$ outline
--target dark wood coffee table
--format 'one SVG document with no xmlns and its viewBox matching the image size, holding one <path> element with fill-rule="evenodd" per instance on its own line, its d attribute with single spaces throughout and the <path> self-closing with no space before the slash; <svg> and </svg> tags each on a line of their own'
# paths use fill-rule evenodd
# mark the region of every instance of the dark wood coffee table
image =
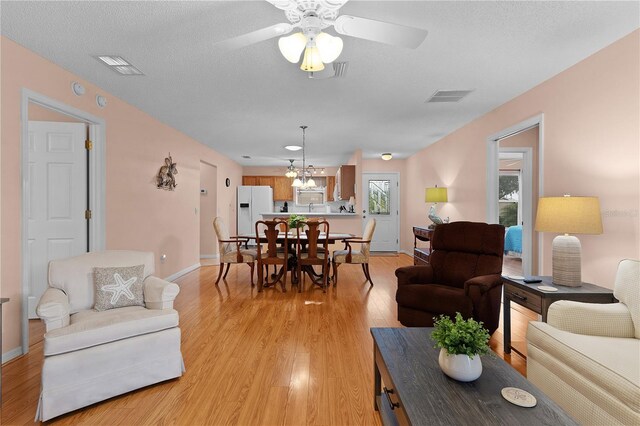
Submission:
<svg viewBox="0 0 640 426">
<path fill-rule="evenodd" d="M 493 354 L 482 356 L 483 372 L 477 381 L 466 383 L 458 382 L 446 376 L 441 370 L 438 364 L 439 349 L 434 348 L 434 343 L 430 338 L 433 328 L 371 328 L 374 341 L 374 408 L 379 412 L 384 425 L 503 425 L 573 425 L 578 424 L 557 405 L 504 361 Z M 517 387 L 533 394 L 537 400 L 537 405 L 532 408 L 519 407 L 508 402 L 500 395 L 503 387 Z"/>
</svg>

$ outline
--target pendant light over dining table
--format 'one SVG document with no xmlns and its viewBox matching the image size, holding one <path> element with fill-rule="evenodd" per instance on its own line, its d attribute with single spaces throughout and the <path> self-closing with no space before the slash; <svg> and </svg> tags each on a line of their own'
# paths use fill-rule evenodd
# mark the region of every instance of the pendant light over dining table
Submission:
<svg viewBox="0 0 640 426">
<path fill-rule="evenodd" d="M 301 175 L 294 180 L 292 184 L 293 187 L 305 189 L 306 188 L 313 188 L 317 186 L 311 174 L 307 179 L 306 156 L 305 152 L 306 150 L 306 130 L 309 126 L 303 125 L 299 127 L 302 129 L 303 136 L 302 139 L 302 153 L 303 165 Z"/>
</svg>

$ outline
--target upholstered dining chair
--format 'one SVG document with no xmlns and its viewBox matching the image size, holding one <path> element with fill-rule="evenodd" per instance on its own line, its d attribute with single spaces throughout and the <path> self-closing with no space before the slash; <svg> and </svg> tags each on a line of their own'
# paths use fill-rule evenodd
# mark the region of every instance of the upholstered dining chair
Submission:
<svg viewBox="0 0 640 426">
<path fill-rule="evenodd" d="M 277 281 L 281 283 L 283 293 L 286 292 L 286 287 L 288 263 L 293 254 L 289 252 L 289 229 L 287 220 L 277 219 L 257 221 L 255 225 L 257 250 L 258 278 L 258 291 L 261 292 L 264 287 L 276 286 Z M 268 269 L 268 265 L 281 266 L 280 271 L 274 275 L 273 279 L 269 282 Z M 282 244 L 278 247 L 278 237 L 281 236 Z M 284 231 L 279 231 L 284 227 Z"/>
<path fill-rule="evenodd" d="M 304 284 L 304 273 L 306 272 L 313 284 L 320 285 L 324 293 L 328 285 L 330 263 L 329 262 L 328 237 L 329 233 L 329 223 L 324 220 L 310 220 L 304 222 L 296 229 L 297 239 L 297 267 L 298 291 L 301 292 Z M 321 276 L 317 276 L 312 267 L 316 265 L 322 266 L 322 271 Z M 325 235 L 325 239 L 320 239 L 321 232 Z M 305 235 L 306 239 L 300 237 Z"/>
<path fill-rule="evenodd" d="M 376 226 L 376 220 L 372 217 L 368 222 L 362 237 L 355 237 L 347 238 L 342 240 L 345 244 L 344 250 L 335 250 L 333 253 L 332 266 L 333 264 L 333 278 L 334 286 L 337 285 L 338 277 L 338 266 L 341 264 L 360 264 L 366 279 L 373 287 L 373 283 L 370 275 L 369 266 L 370 246 Z M 353 250 L 351 244 L 360 244 L 360 250 Z"/>
<path fill-rule="evenodd" d="M 473 318 L 484 323 L 484 327 L 492 334 L 498 327 L 500 312 L 502 285 L 501 277 L 505 231 L 502 225 L 461 221 L 436 225 L 431 241 L 432 251 L 427 265 L 402 267 L 396 270 L 397 284 L 396 300 L 398 305 L 398 319 L 403 325 L 411 327 L 433 327 L 434 317 L 442 314 L 452 317 L 459 311 L 464 318 Z"/>
<path fill-rule="evenodd" d="M 230 236 L 227 225 L 221 217 L 216 217 L 213 222 L 214 231 L 215 231 L 219 246 L 220 266 L 219 273 L 215 283 L 217 286 L 221 278 L 226 279 L 230 265 L 235 264 L 245 263 L 250 266 L 251 284 L 253 286 L 254 265 L 257 257 L 257 251 L 254 249 L 242 248 L 250 239 L 246 237 L 234 236 Z M 226 263 L 226 269 L 223 276 L 223 271 Z"/>
</svg>

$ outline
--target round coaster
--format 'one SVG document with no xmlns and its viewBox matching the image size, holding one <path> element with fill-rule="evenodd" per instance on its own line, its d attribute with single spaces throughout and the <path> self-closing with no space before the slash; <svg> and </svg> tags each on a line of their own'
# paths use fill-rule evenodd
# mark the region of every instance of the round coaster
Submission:
<svg viewBox="0 0 640 426">
<path fill-rule="evenodd" d="M 515 405 L 523 407 L 530 408 L 536 406 L 537 402 L 536 398 L 530 393 L 518 388 L 512 387 L 506 387 L 501 390 L 502 396 L 509 402 Z"/>
<path fill-rule="evenodd" d="M 555 287 L 543 285 L 536 287 L 541 290 L 551 292 L 555 292 L 559 290 Z"/>
</svg>

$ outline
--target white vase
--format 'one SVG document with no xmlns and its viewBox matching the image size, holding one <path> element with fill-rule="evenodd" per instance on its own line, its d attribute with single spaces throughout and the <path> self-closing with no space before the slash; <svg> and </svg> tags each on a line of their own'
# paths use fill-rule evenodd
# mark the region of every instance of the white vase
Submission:
<svg viewBox="0 0 640 426">
<path fill-rule="evenodd" d="M 467 382 L 475 380 L 480 377 L 482 370 L 482 365 L 479 354 L 472 357 L 465 355 L 450 355 L 443 347 L 439 354 L 439 366 L 446 375 L 458 381 Z"/>
</svg>

